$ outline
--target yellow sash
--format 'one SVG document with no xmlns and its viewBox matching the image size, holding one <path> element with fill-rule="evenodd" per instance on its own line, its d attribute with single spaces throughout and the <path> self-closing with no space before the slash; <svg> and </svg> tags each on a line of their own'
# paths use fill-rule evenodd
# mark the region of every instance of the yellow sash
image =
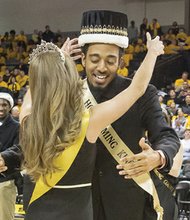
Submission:
<svg viewBox="0 0 190 220">
<path fill-rule="evenodd" d="M 45 184 L 41 176 L 39 179 L 40 180 L 37 180 L 33 193 L 29 205 L 47 192 L 59 182 L 67 172 L 71 166 L 75 159 L 81 147 L 83 142 L 86 135 L 86 131 L 88 126 L 89 118 L 89 111 L 85 111 L 85 112 L 82 119 L 81 132 L 80 136 L 77 139 L 75 143 L 64 150 L 54 161 L 55 166 L 61 168 L 62 170 L 56 172 L 51 174 L 49 174 L 46 176 L 47 182 L 49 185 L 49 186 Z"/>
</svg>

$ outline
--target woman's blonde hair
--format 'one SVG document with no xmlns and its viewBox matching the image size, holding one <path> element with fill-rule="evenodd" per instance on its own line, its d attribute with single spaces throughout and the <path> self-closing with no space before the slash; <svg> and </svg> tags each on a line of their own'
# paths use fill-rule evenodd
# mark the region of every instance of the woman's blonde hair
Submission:
<svg viewBox="0 0 190 220">
<path fill-rule="evenodd" d="M 29 73 L 29 81 L 32 103 L 31 113 L 23 123 L 21 134 L 21 146 L 23 150 L 24 158 L 24 166 L 33 180 L 37 180 L 42 175 L 45 182 L 45 175 L 59 169 L 53 165 L 53 159 L 59 155 L 63 150 L 74 142 L 79 134 L 81 129 L 81 122 L 83 110 L 82 83 L 77 72 L 75 64 L 67 54 L 65 54 L 65 63 L 61 60 L 58 52 L 54 51 L 48 51 L 39 55 L 30 62 Z"/>
</svg>

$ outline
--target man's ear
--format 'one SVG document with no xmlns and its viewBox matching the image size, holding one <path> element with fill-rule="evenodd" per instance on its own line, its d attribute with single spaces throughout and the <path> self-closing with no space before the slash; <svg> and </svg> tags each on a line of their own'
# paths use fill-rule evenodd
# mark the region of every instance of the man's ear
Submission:
<svg viewBox="0 0 190 220">
<path fill-rule="evenodd" d="M 123 62 L 123 57 L 121 56 L 119 60 L 119 67 L 120 67 L 122 60 Z"/>
<path fill-rule="evenodd" d="M 85 66 L 85 64 L 86 58 L 84 53 L 82 53 L 81 56 L 81 61 L 84 68 Z"/>
</svg>

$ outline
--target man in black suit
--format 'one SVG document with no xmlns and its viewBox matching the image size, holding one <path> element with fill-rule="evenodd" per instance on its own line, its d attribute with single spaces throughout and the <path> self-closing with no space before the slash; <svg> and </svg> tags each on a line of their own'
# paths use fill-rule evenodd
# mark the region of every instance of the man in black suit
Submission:
<svg viewBox="0 0 190 220">
<path fill-rule="evenodd" d="M 158 101 L 157 92 L 156 88 L 151 84 L 144 95 L 133 105 L 129 111 L 118 120 L 111 125 L 122 140 L 135 155 L 134 156 L 124 155 L 123 163 L 118 163 L 99 139 L 97 142 L 97 154 L 96 167 L 94 175 L 93 188 L 94 216 L 94 220 L 157 220 L 157 214 L 153 205 L 153 197 L 139 186 L 136 183 L 133 178 L 149 172 L 156 188 L 161 205 L 164 210 L 164 220 L 174 220 L 176 203 L 171 191 L 172 187 L 171 185 L 175 184 L 176 178 L 168 174 L 172 166 L 174 158 L 179 149 L 180 143 L 176 133 L 167 125 Z M 121 13 L 99 10 L 101 11 L 88 11 L 83 14 L 81 29 L 81 34 L 79 38 L 79 45 L 82 46 L 82 60 L 87 76 L 87 83 L 89 88 L 97 103 L 100 103 L 110 99 L 130 85 L 131 80 L 126 78 L 121 77 L 116 74 L 119 64 L 122 48 L 128 47 L 127 29 L 127 16 Z M 148 139 L 151 144 L 147 144 L 141 137 L 145 136 L 146 132 Z M 114 143 L 115 137 L 110 135 L 109 141 L 113 143 L 112 148 L 115 148 Z M 158 168 L 161 175 L 159 179 L 153 170 Z M 107 140 L 109 135 L 106 134 Z"/>
<path fill-rule="evenodd" d="M 21 156 L 20 150 L 18 146 L 19 140 L 19 123 L 12 118 L 10 111 L 14 104 L 14 102 L 9 90 L 5 88 L 0 88 L 0 202 L 0 219 L 5 220 L 13 220 L 14 216 L 16 197 L 16 189 L 15 180 L 19 178 L 20 176 L 19 170 L 20 166 Z"/>
</svg>

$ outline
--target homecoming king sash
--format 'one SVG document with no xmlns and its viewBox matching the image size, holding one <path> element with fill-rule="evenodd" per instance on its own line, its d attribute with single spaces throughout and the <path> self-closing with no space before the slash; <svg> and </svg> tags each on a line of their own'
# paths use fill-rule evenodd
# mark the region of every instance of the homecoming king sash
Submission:
<svg viewBox="0 0 190 220">
<path fill-rule="evenodd" d="M 54 159 L 54 165 L 59 168 L 61 168 L 62 169 L 51 174 L 46 174 L 46 178 L 48 185 L 45 184 L 42 177 L 41 177 L 37 180 L 29 205 L 47 192 L 57 184 L 63 177 L 67 172 L 71 166 L 75 159 L 81 147 L 83 142 L 86 135 L 86 131 L 88 126 L 89 118 L 89 111 L 85 111 L 83 117 L 82 116 L 81 132 L 79 136 L 76 140 L 75 143 L 65 149 L 59 156 Z"/>
<path fill-rule="evenodd" d="M 102 142 L 113 157 L 118 163 L 118 164 L 122 164 L 121 163 L 120 159 L 128 155 L 131 156 L 135 154 L 126 146 L 126 145 L 121 139 L 115 131 L 111 125 L 108 126 L 108 127 L 103 130 L 102 131 L 99 137 Z M 157 192 L 154 184 L 151 178 L 149 172 L 138 177 L 134 177 L 133 179 L 139 186 L 153 197 L 153 204 L 154 208 L 157 213 L 157 220 L 162 220 L 163 218 L 163 209 L 160 205 L 160 204 Z M 84 104 L 86 109 L 88 109 L 92 106 L 96 105 L 97 103 L 92 94 L 89 88 L 86 79 L 84 82 L 85 95 L 84 93 Z"/>
</svg>

